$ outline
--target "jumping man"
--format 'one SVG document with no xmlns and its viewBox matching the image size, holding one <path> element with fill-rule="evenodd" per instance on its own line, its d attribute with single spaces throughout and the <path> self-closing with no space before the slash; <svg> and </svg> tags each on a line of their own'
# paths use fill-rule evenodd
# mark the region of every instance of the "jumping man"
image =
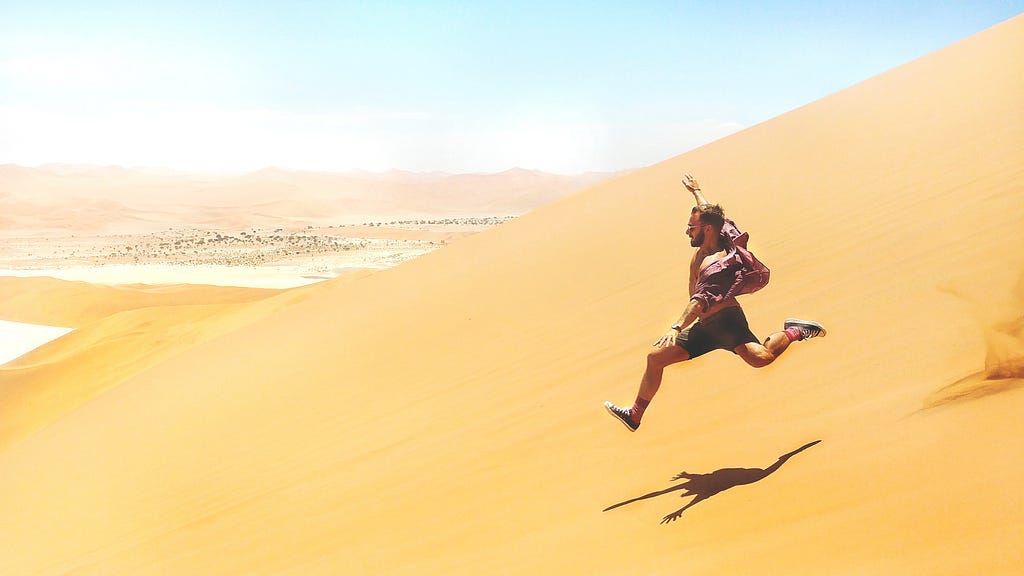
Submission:
<svg viewBox="0 0 1024 576">
<path fill-rule="evenodd" d="M 763 367 L 774 362 L 793 342 L 826 335 L 825 327 L 815 322 L 796 319 L 786 319 L 783 331 L 773 333 L 761 344 L 751 331 L 736 296 L 753 292 L 767 285 L 769 270 L 746 249 L 748 235 L 740 231 L 732 221 L 726 218 L 721 207 L 707 203 L 696 180 L 688 173 L 682 181 L 698 204 L 692 209 L 687 228 L 691 246 L 697 248 L 690 265 L 688 306 L 671 329 L 657 341 L 647 358 L 647 364 L 634 405 L 630 408 L 620 407 L 605 401 L 605 408 L 631 431 L 638 430 L 644 412 L 660 387 L 664 370 L 667 366 L 695 358 L 716 349 L 730 350 L 754 367 Z"/>
</svg>

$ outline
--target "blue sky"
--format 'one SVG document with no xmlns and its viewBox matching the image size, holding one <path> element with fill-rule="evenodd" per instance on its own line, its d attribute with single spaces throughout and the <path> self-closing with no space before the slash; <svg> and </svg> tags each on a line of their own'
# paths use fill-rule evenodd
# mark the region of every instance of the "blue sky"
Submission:
<svg viewBox="0 0 1024 576">
<path fill-rule="evenodd" d="M 562 173 L 621 170 L 652 164 L 808 103 L 1024 12 L 1024 0 L 961 2 L 652 2 L 277 1 L 76 2 L 0 0 L 0 162 L 33 165 L 55 162 L 144 166 L 213 171 L 248 171 L 268 166 L 337 171 L 353 169 L 464 172 L 495 172 L 516 166 Z"/>
</svg>

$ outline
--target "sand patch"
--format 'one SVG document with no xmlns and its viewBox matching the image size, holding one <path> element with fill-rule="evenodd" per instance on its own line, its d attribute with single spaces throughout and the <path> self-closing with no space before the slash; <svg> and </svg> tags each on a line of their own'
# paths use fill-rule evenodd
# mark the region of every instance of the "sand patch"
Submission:
<svg viewBox="0 0 1024 576">
<path fill-rule="evenodd" d="M 955 402 L 979 398 L 1012 390 L 1024 385 L 1024 273 L 1022 273 L 1006 299 L 996 297 L 984 298 L 974 295 L 965 289 L 951 286 L 943 287 L 944 291 L 967 303 L 971 308 L 983 333 L 986 345 L 984 368 L 934 392 L 924 401 L 927 409 Z"/>
<path fill-rule="evenodd" d="M 1007 378 L 989 378 L 984 371 L 970 375 L 938 390 L 929 396 L 925 401 L 925 408 L 928 409 L 964 401 L 973 400 L 1009 391 L 1024 386 L 1024 378 L 1011 377 Z"/>
</svg>

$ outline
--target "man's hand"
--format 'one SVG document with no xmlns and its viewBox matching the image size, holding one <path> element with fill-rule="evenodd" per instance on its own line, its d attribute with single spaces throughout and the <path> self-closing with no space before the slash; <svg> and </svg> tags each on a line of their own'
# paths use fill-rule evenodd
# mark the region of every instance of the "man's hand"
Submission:
<svg viewBox="0 0 1024 576">
<path fill-rule="evenodd" d="M 699 184 L 691 174 L 685 174 L 682 182 L 687 189 L 692 193 L 700 192 L 700 188 Z"/>
<path fill-rule="evenodd" d="M 675 341 L 678 336 L 680 332 L 675 329 L 671 330 L 661 337 L 658 341 L 654 343 L 654 346 L 658 348 L 665 348 L 674 345 Z"/>
<path fill-rule="evenodd" d="M 699 183 L 696 180 L 691 174 L 685 174 L 682 182 L 687 189 L 692 193 L 698 206 L 705 205 L 709 203 L 702 194 Z"/>
</svg>

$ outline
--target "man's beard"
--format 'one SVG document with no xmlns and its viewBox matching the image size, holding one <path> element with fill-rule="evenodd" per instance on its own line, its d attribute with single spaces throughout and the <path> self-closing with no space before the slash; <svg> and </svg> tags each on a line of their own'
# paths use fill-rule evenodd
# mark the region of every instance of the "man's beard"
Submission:
<svg viewBox="0 0 1024 576">
<path fill-rule="evenodd" d="M 692 238 L 691 239 L 691 247 L 700 247 L 704 243 L 705 235 L 704 230 L 700 230 L 702 231 Z"/>
</svg>

